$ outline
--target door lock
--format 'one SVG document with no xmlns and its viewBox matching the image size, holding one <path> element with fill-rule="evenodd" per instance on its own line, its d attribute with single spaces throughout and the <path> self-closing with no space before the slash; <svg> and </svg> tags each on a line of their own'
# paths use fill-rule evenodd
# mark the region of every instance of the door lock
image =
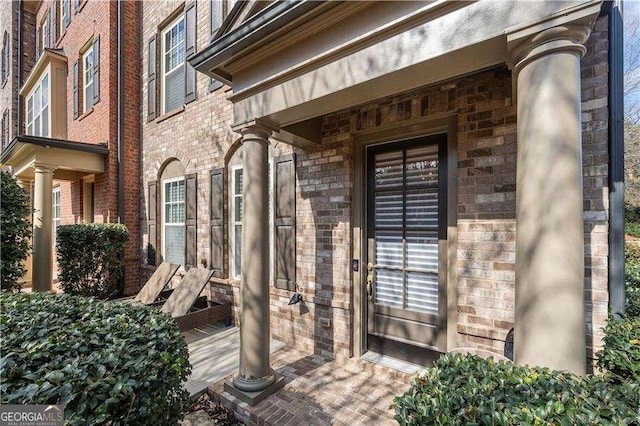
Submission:
<svg viewBox="0 0 640 426">
<path fill-rule="evenodd" d="M 367 278 L 367 288 L 368 300 L 373 300 L 373 275 L 368 275 Z"/>
</svg>

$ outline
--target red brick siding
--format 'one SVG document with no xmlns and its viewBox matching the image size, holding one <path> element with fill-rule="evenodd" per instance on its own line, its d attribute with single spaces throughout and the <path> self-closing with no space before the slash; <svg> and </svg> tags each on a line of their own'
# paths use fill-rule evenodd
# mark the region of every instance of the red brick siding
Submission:
<svg viewBox="0 0 640 426">
<path fill-rule="evenodd" d="M 81 2 L 79 11 L 74 14 L 72 1 L 70 25 L 59 36 L 55 47 L 62 48 L 67 56 L 68 71 L 66 83 L 67 140 L 105 145 L 110 149 L 105 161 L 105 173 L 95 175 L 94 218 L 95 222 L 118 222 L 118 136 L 117 129 L 118 121 L 117 72 L 118 45 L 117 37 L 118 25 L 117 2 L 97 1 Z M 139 287 L 139 124 L 137 118 L 139 107 L 139 72 L 134 61 L 125 61 L 125 102 L 124 155 L 125 171 L 124 183 L 125 189 L 125 213 L 123 221 L 131 234 L 125 250 L 125 292 L 131 292 Z M 81 60 L 83 48 L 87 42 L 100 36 L 100 100 L 88 111 L 83 111 L 82 96 L 79 97 L 80 117 L 74 118 L 73 110 L 73 63 Z M 125 58 L 139 58 L 139 2 L 127 0 L 125 4 Z M 83 181 L 79 179 L 71 183 L 62 184 L 63 200 L 73 200 L 69 203 L 63 202 L 63 223 L 77 223 L 83 220 L 82 189 Z M 39 7 L 35 21 L 38 25 L 52 5 L 52 1 L 45 1 Z M 79 92 L 82 92 L 82 74 L 80 69 Z"/>
</svg>

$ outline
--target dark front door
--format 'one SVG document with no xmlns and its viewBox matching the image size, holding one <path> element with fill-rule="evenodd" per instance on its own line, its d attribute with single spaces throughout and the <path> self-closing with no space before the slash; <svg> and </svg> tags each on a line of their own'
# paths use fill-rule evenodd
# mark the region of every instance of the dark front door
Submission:
<svg viewBox="0 0 640 426">
<path fill-rule="evenodd" d="M 446 194 L 445 190 L 446 134 L 441 134 L 371 147 L 367 151 L 367 259 L 365 283 L 368 301 L 367 332 L 368 349 L 420 364 L 430 363 L 444 347 L 442 340 L 446 307 L 446 283 L 441 258 L 446 239 Z"/>
</svg>

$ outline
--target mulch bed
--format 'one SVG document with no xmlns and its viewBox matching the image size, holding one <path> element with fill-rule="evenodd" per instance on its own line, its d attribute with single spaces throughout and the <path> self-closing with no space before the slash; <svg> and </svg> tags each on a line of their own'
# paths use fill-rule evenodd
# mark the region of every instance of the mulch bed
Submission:
<svg viewBox="0 0 640 426">
<path fill-rule="evenodd" d="M 203 393 L 191 406 L 187 414 L 203 410 L 208 414 L 213 424 L 218 425 L 228 426 L 245 425 L 241 422 L 235 417 L 234 413 L 221 405 L 216 401 L 212 400 L 211 398 L 207 393 Z"/>
</svg>

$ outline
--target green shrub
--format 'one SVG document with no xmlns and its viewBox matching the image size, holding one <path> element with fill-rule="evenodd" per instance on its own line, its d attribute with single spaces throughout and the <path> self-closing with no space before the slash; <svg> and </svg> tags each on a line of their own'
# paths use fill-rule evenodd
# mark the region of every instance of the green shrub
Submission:
<svg viewBox="0 0 640 426">
<path fill-rule="evenodd" d="M 640 206 L 635 206 L 627 204 L 625 207 L 625 232 L 636 237 L 640 237 Z"/>
<path fill-rule="evenodd" d="M 463 424 L 488 425 L 555 424 L 562 425 L 627 424 L 640 422 L 640 384 L 627 382 L 615 384 L 606 377 L 590 375 L 583 377 L 539 367 L 534 368 L 515 366 L 510 362 L 496 362 L 471 355 L 447 354 L 440 357 L 435 366 L 414 378 L 409 389 L 404 395 L 394 398 L 395 418 L 401 425 L 459 425 Z"/>
<path fill-rule="evenodd" d="M 0 295 L 0 325 L 2 329 L 2 356 L 0 360 L 0 404 L 59 404 L 65 406 L 65 417 L 71 425 L 98 424 L 122 425 L 153 424 L 163 425 L 176 424 L 189 404 L 189 396 L 182 386 L 190 372 L 187 347 L 174 320 L 170 316 L 152 308 L 117 302 L 103 302 L 77 296 L 41 294 L 6 294 Z"/>
<path fill-rule="evenodd" d="M 605 329 L 604 348 L 597 353 L 597 363 L 600 368 L 613 374 L 617 380 L 630 380 L 640 384 L 640 317 L 632 317 L 628 315 L 621 319 L 609 318 Z"/>
<path fill-rule="evenodd" d="M 68 294 L 106 298 L 116 293 L 118 278 L 123 275 L 124 261 L 124 245 L 130 236 L 127 229 L 123 224 L 93 224 L 59 225 L 57 232 L 57 257 L 59 272 L 58 276 L 62 289 Z"/>
<path fill-rule="evenodd" d="M 636 242 L 628 242 L 625 247 L 625 281 L 626 303 L 626 312 L 628 316 L 636 317 L 640 317 L 640 243 Z"/>
<path fill-rule="evenodd" d="M 3 170 L 0 175 L 0 290 L 19 290 L 20 286 L 17 281 L 27 273 L 24 264 L 28 254 L 32 227 L 29 221 L 29 204 L 27 191 L 19 186 L 14 178 Z"/>
</svg>

